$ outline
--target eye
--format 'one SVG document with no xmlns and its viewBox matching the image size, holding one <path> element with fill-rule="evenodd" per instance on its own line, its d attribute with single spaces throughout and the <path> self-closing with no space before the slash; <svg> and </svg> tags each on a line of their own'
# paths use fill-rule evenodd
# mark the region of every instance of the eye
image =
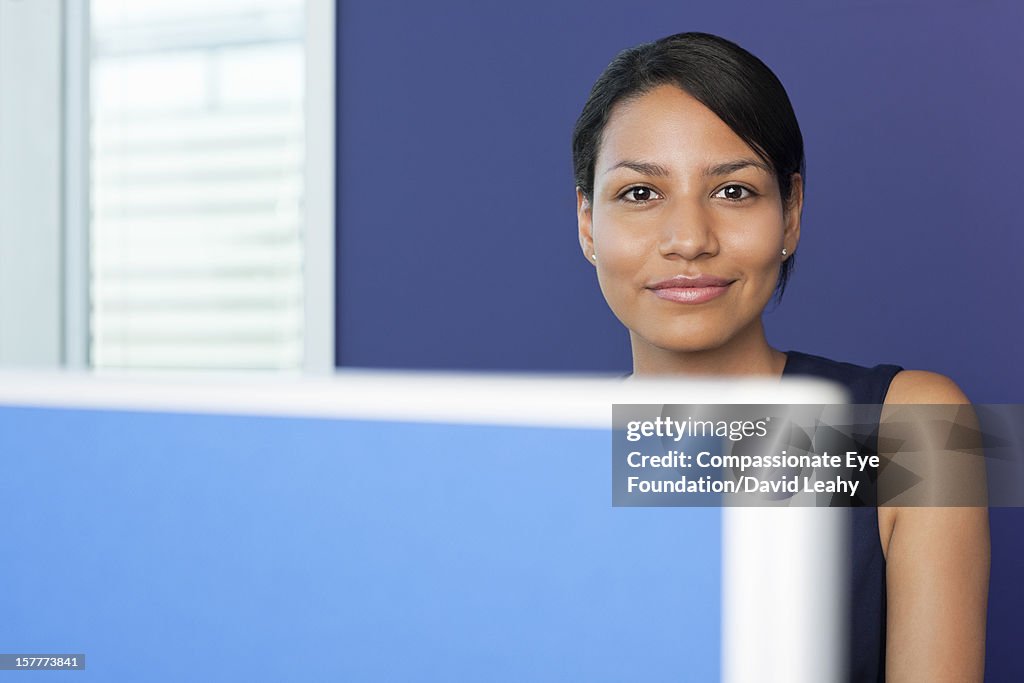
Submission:
<svg viewBox="0 0 1024 683">
<path fill-rule="evenodd" d="M 644 186 L 634 186 L 629 188 L 620 195 L 620 199 L 624 199 L 628 202 L 642 204 L 647 202 L 653 199 L 660 198 L 660 195 L 651 188 Z"/>
<path fill-rule="evenodd" d="M 756 195 L 756 193 L 744 186 L 732 184 L 724 187 L 713 196 L 737 202 L 748 199 Z"/>
</svg>

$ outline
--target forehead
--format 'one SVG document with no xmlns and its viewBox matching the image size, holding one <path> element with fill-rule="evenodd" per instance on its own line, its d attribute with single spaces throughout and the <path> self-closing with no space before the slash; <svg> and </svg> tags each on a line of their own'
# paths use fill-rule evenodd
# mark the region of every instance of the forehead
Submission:
<svg viewBox="0 0 1024 683">
<path fill-rule="evenodd" d="M 750 156 L 757 158 L 756 153 L 713 112 L 689 94 L 674 85 L 662 85 L 638 97 L 620 102 L 614 107 L 603 132 L 595 169 L 596 175 L 622 160 L 637 160 L 654 161 L 680 169 L 701 166 L 724 159 Z"/>
</svg>

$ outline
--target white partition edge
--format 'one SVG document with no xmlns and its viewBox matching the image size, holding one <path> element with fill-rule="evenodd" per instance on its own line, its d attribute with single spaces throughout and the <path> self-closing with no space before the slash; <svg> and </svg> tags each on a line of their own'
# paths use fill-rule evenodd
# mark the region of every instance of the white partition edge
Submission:
<svg viewBox="0 0 1024 683">
<path fill-rule="evenodd" d="M 844 403 L 845 395 L 839 387 L 815 379 L 685 381 L 661 378 L 624 380 L 606 377 L 452 372 L 409 372 L 351 369 L 324 376 L 115 372 L 0 372 L 0 404 L 143 410 L 336 417 L 341 418 L 602 428 L 611 428 L 611 404 L 668 404 L 735 403 L 739 404 Z"/>
<path fill-rule="evenodd" d="M 848 593 L 848 510 L 840 508 L 752 508 L 736 507 L 723 509 L 722 614 L 722 682 L 727 683 L 836 683 L 847 679 L 846 660 Z"/>
</svg>

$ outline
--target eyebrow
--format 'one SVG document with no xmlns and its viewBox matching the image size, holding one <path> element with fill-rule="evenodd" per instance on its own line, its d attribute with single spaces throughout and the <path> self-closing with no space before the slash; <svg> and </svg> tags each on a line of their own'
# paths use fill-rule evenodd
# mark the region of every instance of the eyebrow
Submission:
<svg viewBox="0 0 1024 683">
<path fill-rule="evenodd" d="M 771 167 L 762 161 L 748 158 L 744 158 L 713 165 L 705 168 L 702 175 L 709 176 L 727 175 L 747 167 L 755 167 L 760 169 L 769 175 L 773 173 Z"/>
<path fill-rule="evenodd" d="M 703 176 L 716 176 L 727 175 L 747 167 L 755 167 L 769 174 L 773 173 L 772 169 L 764 162 L 749 158 L 743 158 L 710 165 L 701 170 Z M 629 160 L 623 160 L 608 169 L 607 173 L 619 168 L 627 168 L 643 175 L 655 177 L 666 177 L 671 175 L 667 168 L 658 164 L 649 162 Z"/>
<path fill-rule="evenodd" d="M 606 174 L 619 168 L 627 168 L 643 175 L 657 177 L 666 177 L 670 175 L 669 171 L 665 167 L 655 163 L 627 160 L 623 160 L 614 165 L 605 172 Z"/>
</svg>

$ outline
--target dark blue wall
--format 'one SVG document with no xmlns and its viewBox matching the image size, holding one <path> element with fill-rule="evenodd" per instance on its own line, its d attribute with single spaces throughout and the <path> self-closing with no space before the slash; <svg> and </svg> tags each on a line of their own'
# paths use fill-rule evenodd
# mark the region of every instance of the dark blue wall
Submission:
<svg viewBox="0 0 1024 683">
<path fill-rule="evenodd" d="M 524 2 L 346 0 L 339 4 L 338 366 L 626 371 L 631 367 L 627 334 L 607 308 L 577 242 L 569 133 L 594 79 L 619 49 L 686 29 L 708 31 L 733 39 L 765 60 L 787 87 L 805 135 L 808 161 L 807 195 L 797 269 L 783 304 L 765 317 L 771 344 L 867 364 L 890 362 L 948 373 L 978 402 L 1021 402 L 1024 372 L 1016 357 L 1024 344 L 1022 293 L 1024 138 L 1020 131 L 1024 84 L 1017 71 L 1024 60 L 1024 4 L 1013 0 L 743 0 L 725 4 L 661 0 L 643 5 L 587 0 Z M 1024 680 L 1024 666 L 1014 650 L 1024 595 L 1014 582 L 1024 568 L 1020 543 L 1024 516 L 1015 510 L 993 512 L 994 561 L 990 613 L 989 680 Z"/>
</svg>

